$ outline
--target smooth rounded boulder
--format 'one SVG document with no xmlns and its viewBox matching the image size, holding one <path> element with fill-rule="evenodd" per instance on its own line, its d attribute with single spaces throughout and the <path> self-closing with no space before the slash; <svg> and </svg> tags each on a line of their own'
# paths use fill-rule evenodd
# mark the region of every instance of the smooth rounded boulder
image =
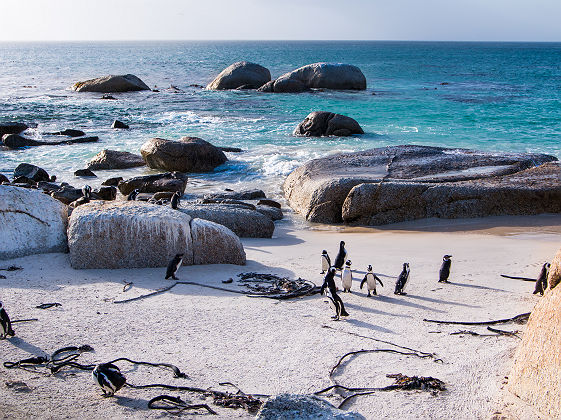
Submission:
<svg viewBox="0 0 561 420">
<path fill-rule="evenodd" d="M 245 265 L 246 261 L 246 255 L 242 244 L 238 236 L 225 226 L 206 220 L 194 218 L 191 223 L 191 231 L 193 243 L 193 264 L 197 265 L 210 264 L 226 264 Z"/>
<path fill-rule="evenodd" d="M 206 141 L 196 137 L 184 137 L 177 141 L 155 138 L 149 140 L 143 144 L 140 151 L 142 156 L 150 168 L 171 171 L 177 171 L 186 173 L 193 172 L 209 172 L 214 170 L 218 166 L 224 163 L 228 160 L 225 154 L 218 148 Z"/>
<path fill-rule="evenodd" d="M 241 62 L 237 62 L 229 66 L 220 73 L 212 82 L 207 85 L 206 89 L 211 90 L 229 90 L 242 88 L 247 89 L 256 89 L 260 87 L 271 80 L 270 70 L 258 64 L 243 61 Z"/>
<path fill-rule="evenodd" d="M 139 155 L 124 151 L 120 151 L 105 149 L 93 157 L 87 164 L 88 169 L 93 170 L 123 169 L 138 167 L 146 165 L 144 159 Z"/>
<path fill-rule="evenodd" d="M 187 184 L 188 178 L 184 173 L 176 172 L 166 172 L 166 173 L 151 175 L 134 177 L 126 180 L 122 180 L 118 182 L 117 186 L 123 195 L 127 195 L 136 189 L 138 189 L 140 193 L 153 193 L 165 191 L 177 192 L 182 195 L 184 192 Z"/>
<path fill-rule="evenodd" d="M 321 111 L 311 112 L 293 131 L 293 135 L 298 136 L 314 137 L 329 136 L 350 136 L 356 134 L 364 134 L 364 132 L 356 120 L 344 115 Z"/>
<path fill-rule="evenodd" d="M 67 209 L 65 205 L 49 196 L 39 191 L 4 185 L 0 185 L 0 259 L 7 259 L 20 257 L 33 254 L 59 252 L 65 252 L 67 248 L 66 228 L 67 224 Z"/>
<path fill-rule="evenodd" d="M 110 75 L 78 82 L 73 85 L 72 90 L 79 92 L 95 92 L 106 93 L 123 92 L 134 91 L 151 90 L 141 79 L 134 75 L 130 74 L 126 74 L 124 75 Z"/>
<path fill-rule="evenodd" d="M 18 178 L 23 176 L 29 178 L 36 182 L 45 181 L 49 181 L 50 177 L 48 173 L 43 169 L 35 165 L 26 163 L 21 163 L 15 168 L 13 176 L 14 178 Z"/>
</svg>

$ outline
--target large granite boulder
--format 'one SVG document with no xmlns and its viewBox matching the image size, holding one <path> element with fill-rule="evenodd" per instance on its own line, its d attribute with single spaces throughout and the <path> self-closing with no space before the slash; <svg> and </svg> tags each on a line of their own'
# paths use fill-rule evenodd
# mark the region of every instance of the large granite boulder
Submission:
<svg viewBox="0 0 561 420">
<path fill-rule="evenodd" d="M 561 250 L 560 248 L 552 261 L 548 275 L 548 279 L 547 284 L 550 290 L 556 287 L 561 281 Z"/>
<path fill-rule="evenodd" d="M 300 122 L 293 132 L 293 135 L 298 136 L 314 137 L 327 136 L 349 136 L 355 134 L 364 134 L 364 132 L 356 120 L 344 115 L 321 111 L 311 112 L 301 123 Z"/>
<path fill-rule="evenodd" d="M 45 181 L 49 181 L 50 177 L 48 173 L 43 169 L 35 165 L 26 163 L 21 163 L 14 169 L 14 173 L 13 175 L 14 179 L 23 176 L 29 178 L 36 182 Z"/>
<path fill-rule="evenodd" d="M 209 172 L 218 166 L 224 163 L 228 160 L 225 154 L 218 148 L 206 141 L 196 137 L 183 137 L 179 141 L 175 141 L 158 138 L 154 138 L 144 143 L 141 148 L 141 154 L 144 159 L 150 168 L 160 169 L 169 171 L 190 172 Z"/>
<path fill-rule="evenodd" d="M 229 229 L 222 225 L 206 220 L 194 218 L 191 223 L 191 231 L 193 243 L 193 264 L 228 264 L 245 265 L 246 261 L 246 255 L 242 244 L 238 236 Z"/>
<path fill-rule="evenodd" d="M 5 123 L 0 123 L 0 137 L 1 137 L 6 134 L 18 134 L 27 129 L 28 127 L 26 124 L 17 122 L 9 122 Z"/>
<path fill-rule="evenodd" d="M 131 153 L 130 152 L 105 149 L 92 158 L 87 165 L 88 169 L 95 170 L 118 169 L 125 169 L 143 166 L 146 164 L 142 156 Z"/>
<path fill-rule="evenodd" d="M 337 223 L 344 222 L 365 225 L 377 225 L 429 217 L 455 218 L 464 217 L 480 217 L 491 215 L 537 214 L 546 212 L 561 213 L 561 168 L 553 156 L 537 154 L 492 153 L 424 146 L 394 146 L 353 153 L 335 155 L 309 161 L 289 174 L 283 185 L 284 193 L 291 207 L 311 221 L 325 223 Z"/>
<path fill-rule="evenodd" d="M 546 416 L 553 419 L 561 418 L 561 288 L 556 288 L 552 290 L 547 290 L 543 298 L 541 298 L 532 311 L 525 331 L 516 354 L 513 371 L 509 376 L 509 390 L 531 405 Z"/>
<path fill-rule="evenodd" d="M 256 420 L 277 420 L 279 419 L 288 420 L 365 420 L 365 417 L 355 412 L 350 412 L 338 409 L 327 401 L 312 395 L 284 394 L 270 397 L 263 405 L 257 414 Z"/>
<path fill-rule="evenodd" d="M 72 88 L 74 91 L 81 92 L 94 92 L 107 93 L 132 91 L 151 90 L 140 78 L 131 74 L 127 74 L 125 75 L 110 75 L 75 83 Z"/>
<path fill-rule="evenodd" d="M 257 89 L 272 79 L 268 69 L 258 64 L 243 61 L 241 62 L 237 62 L 224 69 L 213 81 L 207 85 L 206 89 L 213 90 L 223 90 L 236 89 L 242 87 L 253 89 Z"/>
<path fill-rule="evenodd" d="M 9 259 L 32 254 L 58 252 L 65 252 L 67 248 L 66 228 L 67 224 L 67 210 L 65 205 L 38 190 L 33 190 L 4 185 L 0 185 L 0 259 Z"/>
<path fill-rule="evenodd" d="M 182 202 L 178 210 L 189 215 L 194 218 L 198 218 L 211 221 L 217 223 L 226 227 L 235 233 L 238 237 L 271 238 L 274 231 L 274 224 L 272 219 L 256 210 L 253 210 L 244 206 L 228 204 L 197 204 Z"/>
<path fill-rule="evenodd" d="M 159 174 L 135 177 L 125 180 L 118 181 L 118 188 L 123 195 L 127 195 L 136 189 L 138 189 L 140 193 L 153 193 L 165 191 L 179 192 L 182 196 L 186 187 L 188 178 L 186 174 L 178 172 L 168 172 Z"/>
<path fill-rule="evenodd" d="M 338 63 L 314 63 L 299 68 L 281 76 L 272 83 L 267 84 L 258 90 L 265 92 L 286 93 L 296 93 L 315 88 L 346 90 L 365 90 L 367 85 L 365 76 L 359 68 L 353 65 Z"/>
</svg>

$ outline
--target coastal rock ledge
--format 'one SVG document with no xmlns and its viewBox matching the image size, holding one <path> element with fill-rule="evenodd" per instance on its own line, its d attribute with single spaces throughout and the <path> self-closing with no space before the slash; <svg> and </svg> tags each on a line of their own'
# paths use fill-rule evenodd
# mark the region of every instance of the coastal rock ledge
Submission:
<svg viewBox="0 0 561 420">
<path fill-rule="evenodd" d="M 141 79 L 134 75 L 130 74 L 124 75 L 110 75 L 75 83 L 72 88 L 74 91 L 81 92 L 93 92 L 108 93 L 133 91 L 150 90 L 150 89 Z"/>
<path fill-rule="evenodd" d="M 289 174 L 283 185 L 284 193 L 291 207 L 312 222 L 327 223 L 344 223 L 372 226 L 433 217 L 448 218 L 465 218 L 495 215 L 526 215 L 561 212 L 561 167 L 554 156 L 538 154 L 491 153 L 460 149 L 449 149 L 438 147 L 405 145 L 387 147 L 352 153 L 335 155 L 309 161 Z"/>
</svg>

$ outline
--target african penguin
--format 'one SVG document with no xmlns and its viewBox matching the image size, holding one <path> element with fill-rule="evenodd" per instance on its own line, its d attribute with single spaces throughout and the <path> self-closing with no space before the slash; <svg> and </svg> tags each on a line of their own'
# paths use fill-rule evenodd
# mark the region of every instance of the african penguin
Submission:
<svg viewBox="0 0 561 420">
<path fill-rule="evenodd" d="M 319 274 L 323 274 L 327 271 L 328 271 L 331 266 L 331 261 L 329 256 L 326 250 L 323 250 L 321 256 L 321 262 L 322 272 Z"/>
<path fill-rule="evenodd" d="M 533 293 L 533 294 L 537 294 L 538 293 L 543 296 L 544 293 L 547 288 L 547 280 L 550 267 L 551 263 L 545 263 L 542 267 L 540 274 L 537 279 L 535 285 L 535 289 Z"/>
<path fill-rule="evenodd" d="M 3 339 L 7 337 L 5 336 L 14 336 L 15 334 L 14 330 L 12 329 L 12 325 L 9 317 L 2 305 L 2 302 L 0 302 L 0 339 Z"/>
<path fill-rule="evenodd" d="M 404 263 L 403 265 L 403 269 L 399 276 L 395 286 L 395 290 L 393 294 L 406 295 L 405 291 L 404 290 L 408 281 L 410 272 L 409 265 L 409 263 Z"/>
<path fill-rule="evenodd" d="M 173 209 L 177 209 L 179 204 L 180 204 L 180 194 L 176 191 L 171 198 L 171 208 Z"/>
<path fill-rule="evenodd" d="M 329 292 L 328 296 L 332 305 L 333 309 L 335 310 L 335 314 L 332 318 L 337 321 L 340 319 L 340 316 L 346 316 L 350 315 L 345 310 L 343 302 L 337 293 L 334 277 L 335 277 L 336 270 L 334 267 L 330 267 L 324 279 L 324 283 L 321 287 L 320 291 L 322 295 L 324 294 L 326 287 Z"/>
<path fill-rule="evenodd" d="M 352 286 L 352 275 L 351 264 L 352 264 L 351 260 L 347 260 L 344 268 L 341 275 L 342 287 L 344 293 L 347 292 L 351 292 L 350 290 Z"/>
<path fill-rule="evenodd" d="M 442 264 L 439 273 L 439 282 L 448 283 L 449 283 L 448 278 L 450 274 L 451 262 L 451 255 L 444 255 Z"/>
<path fill-rule="evenodd" d="M 170 277 L 175 280 L 179 280 L 178 279 L 175 275 L 178 269 L 182 262 L 184 254 L 180 253 L 182 254 L 176 254 L 176 256 L 172 259 L 168 265 L 165 279 L 169 279 Z"/>
<path fill-rule="evenodd" d="M 364 284 L 367 283 L 368 297 L 371 297 L 371 293 L 372 291 L 373 295 L 377 295 L 376 286 L 376 282 L 378 281 L 383 288 L 384 286 L 381 280 L 374 274 L 372 270 L 373 270 L 371 265 L 369 265 L 367 269 L 367 272 L 360 285 L 360 289 L 362 289 Z"/>
<path fill-rule="evenodd" d="M 347 259 L 348 253 L 345 248 L 345 242 L 341 240 L 339 251 L 335 259 L 334 264 L 333 266 L 338 270 L 342 269 L 344 264 Z"/>
<path fill-rule="evenodd" d="M 132 201 L 136 200 L 137 195 L 141 192 L 140 191 L 139 189 L 136 189 L 129 193 L 127 197 L 127 201 Z"/>
<path fill-rule="evenodd" d="M 122 388 L 126 381 L 126 379 L 117 366 L 111 363 L 103 363 L 96 366 L 92 372 L 93 379 L 101 388 L 103 392 L 103 396 L 108 397 L 113 396 L 115 392 Z"/>
<path fill-rule="evenodd" d="M 90 186 L 89 185 L 85 185 L 82 189 L 83 197 L 89 200 L 91 199 L 91 192 L 92 190 Z"/>
</svg>

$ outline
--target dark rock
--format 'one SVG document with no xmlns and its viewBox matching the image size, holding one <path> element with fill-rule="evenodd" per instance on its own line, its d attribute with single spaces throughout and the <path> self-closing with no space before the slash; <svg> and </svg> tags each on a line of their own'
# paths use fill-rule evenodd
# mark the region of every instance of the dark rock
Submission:
<svg viewBox="0 0 561 420">
<path fill-rule="evenodd" d="M 203 89 L 204 87 L 203 85 L 197 84 L 190 84 L 189 87 L 191 87 Z"/>
<path fill-rule="evenodd" d="M 165 200 L 169 201 L 175 192 L 171 191 L 160 191 L 162 192 L 157 192 L 153 194 L 151 198 L 157 201 L 158 200 Z"/>
<path fill-rule="evenodd" d="M 55 191 L 61 188 L 61 185 L 53 182 L 44 181 L 40 181 L 39 183 L 38 181 L 38 188 L 42 189 L 44 191 L 49 193 L 50 195 L 50 192 Z"/>
<path fill-rule="evenodd" d="M 103 184 L 100 185 L 107 186 L 118 186 L 119 182 L 123 180 L 123 177 L 114 177 L 108 179 L 101 183 Z"/>
<path fill-rule="evenodd" d="M 89 169 L 79 169 L 74 172 L 74 175 L 80 177 L 98 177 Z"/>
<path fill-rule="evenodd" d="M 321 112 L 311 112 L 295 129 L 292 135 L 299 136 L 315 137 L 326 136 L 349 136 L 355 134 L 364 134 L 364 132 L 357 121 L 347 116 L 333 113 L 320 111 Z"/>
<path fill-rule="evenodd" d="M 114 186 L 103 186 L 99 188 L 94 190 L 93 193 L 102 200 L 110 201 L 111 200 L 115 200 L 117 195 L 117 188 Z"/>
<path fill-rule="evenodd" d="M 306 92 L 311 90 L 304 82 L 299 80 L 290 78 L 285 76 L 282 76 L 273 83 L 272 92 L 279 93 L 297 93 Z"/>
<path fill-rule="evenodd" d="M 126 124 L 118 120 L 115 120 L 112 125 L 111 128 L 116 129 L 129 129 L 130 127 Z"/>
<path fill-rule="evenodd" d="M 23 187 L 28 187 L 37 185 L 37 182 L 32 179 L 27 177 L 28 176 L 19 176 L 14 178 L 11 184 Z"/>
<path fill-rule="evenodd" d="M 38 141 L 20 136 L 16 134 L 7 134 L 2 137 L 2 141 L 5 146 L 14 149 L 31 146 L 54 145 L 61 145 L 79 143 L 87 143 L 96 142 L 100 139 L 96 136 L 86 137 L 73 138 L 68 140 L 58 141 Z"/>
<path fill-rule="evenodd" d="M 154 138 L 144 143 L 141 148 L 141 154 L 149 167 L 171 171 L 190 172 L 207 172 L 211 171 L 228 160 L 222 151 L 208 142 L 196 137 L 183 137 L 178 141 L 174 141 L 158 138 Z"/>
<path fill-rule="evenodd" d="M 258 205 L 255 208 L 257 211 L 266 216 L 271 218 L 273 221 L 282 220 L 284 216 L 282 210 L 278 208 L 269 206 Z"/>
<path fill-rule="evenodd" d="M 257 204 L 258 205 L 263 205 L 273 207 L 277 207 L 275 208 L 281 209 L 281 204 L 273 200 L 267 199 L 260 199 Z"/>
<path fill-rule="evenodd" d="M 257 199 L 266 198 L 265 194 L 262 190 L 256 189 L 249 190 L 245 190 L 237 192 L 233 191 L 224 192 L 207 194 L 203 195 L 205 199 L 222 199 L 245 200 L 253 200 Z"/>
<path fill-rule="evenodd" d="M 185 190 L 187 182 L 187 175 L 179 172 L 168 173 L 136 177 L 126 180 L 120 181 L 118 187 L 121 193 L 126 196 L 136 189 L 137 189 L 142 193 L 154 193 L 164 191 L 177 191 L 181 194 L 183 194 Z"/>
<path fill-rule="evenodd" d="M 274 92 L 274 82 L 276 81 L 269 81 L 257 89 L 258 92 L 263 92 L 270 93 Z"/>
<path fill-rule="evenodd" d="M 106 100 L 116 100 L 116 98 L 111 95 L 107 94 L 105 94 L 99 99 Z"/>
<path fill-rule="evenodd" d="M 144 166 L 146 163 L 142 157 L 142 156 L 127 152 L 105 149 L 92 158 L 87 165 L 89 169 L 94 170 L 121 169 L 128 169 L 128 168 Z"/>
<path fill-rule="evenodd" d="M 0 137 L 7 134 L 18 134 L 27 129 L 28 127 L 27 125 L 23 123 L 13 122 L 10 122 L 6 123 L 0 123 Z"/>
<path fill-rule="evenodd" d="M 488 153 L 469 150 L 422 146 L 393 146 L 353 153 L 336 155 L 310 161 L 293 171 L 287 178 L 283 186 L 285 195 L 291 207 L 311 221 L 325 223 L 337 223 L 342 222 L 369 225 L 383 224 L 428 217 L 479 217 L 504 214 L 536 214 L 544 212 L 561 212 L 561 202 L 560 165 L 556 163 L 535 167 L 544 163 L 556 161 L 556 157 L 540 154 Z"/>
<path fill-rule="evenodd" d="M 219 147 L 217 148 L 224 152 L 239 153 L 243 152 L 244 151 L 240 148 L 230 147 Z"/>
<path fill-rule="evenodd" d="M 58 190 L 51 192 L 50 196 L 56 199 L 67 205 L 68 205 L 84 195 L 81 189 L 75 188 L 71 186 L 65 185 Z"/>
<path fill-rule="evenodd" d="M 21 163 L 15 168 L 13 178 L 23 177 L 21 176 L 26 177 L 31 179 L 36 182 L 43 181 L 49 181 L 50 179 L 49 174 L 43 169 L 35 165 L 30 164 L 26 163 Z"/>
<path fill-rule="evenodd" d="M 244 201 L 232 199 L 218 199 L 202 198 L 204 199 L 200 200 L 200 204 L 227 204 L 236 205 L 240 207 L 247 208 L 252 210 L 256 210 L 256 206 L 250 203 L 248 203 Z"/>
<path fill-rule="evenodd" d="M 98 92 L 105 93 L 150 90 L 150 88 L 139 78 L 131 74 L 124 75 L 111 75 L 75 83 L 73 86 L 73 90 L 80 92 Z"/>
<path fill-rule="evenodd" d="M 242 61 L 232 64 L 221 72 L 206 88 L 210 90 L 221 90 L 236 89 L 243 86 L 246 89 L 256 89 L 272 79 L 269 70 L 262 66 L 254 63 Z"/>
<path fill-rule="evenodd" d="M 60 135 L 72 137 L 78 137 L 85 136 L 84 132 L 80 130 L 70 129 L 64 129 L 66 130 L 56 132 L 48 133 L 45 134 L 50 135 Z"/>
<path fill-rule="evenodd" d="M 0 184 L 4 182 L 9 182 L 9 180 L 5 175 L 1 174 L 0 175 Z"/>
</svg>

